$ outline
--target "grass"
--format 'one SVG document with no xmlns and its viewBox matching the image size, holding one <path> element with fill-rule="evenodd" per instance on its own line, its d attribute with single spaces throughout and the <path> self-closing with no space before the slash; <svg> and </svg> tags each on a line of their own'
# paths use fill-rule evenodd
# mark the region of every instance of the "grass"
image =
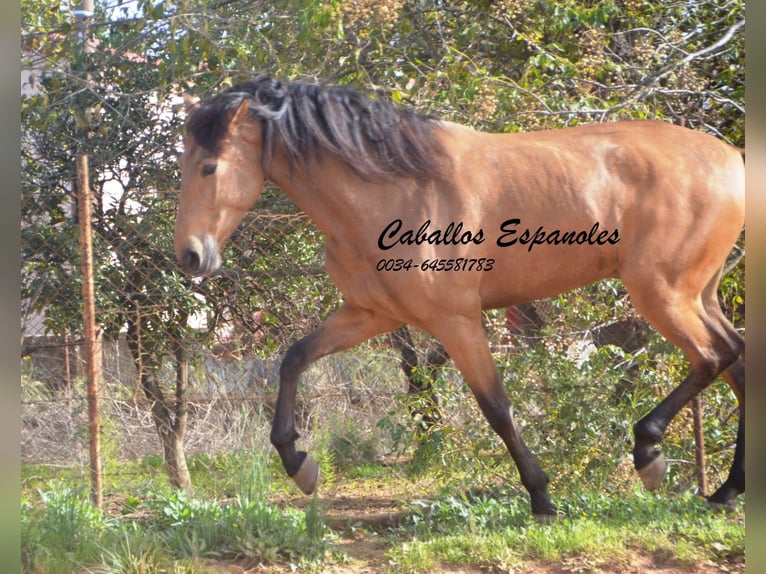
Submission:
<svg viewBox="0 0 766 574">
<path fill-rule="evenodd" d="M 397 572 L 426 572 L 438 569 L 441 564 L 461 565 L 478 564 L 505 570 L 530 559 L 553 565 L 577 559 L 588 564 L 588 569 L 609 568 L 624 570 L 640 556 L 649 556 L 659 563 L 668 562 L 681 569 L 692 571 L 701 563 L 744 563 L 744 512 L 741 506 L 734 514 L 714 514 L 700 497 L 687 494 L 666 499 L 637 491 L 630 496 L 591 494 L 567 498 L 558 501 L 565 516 L 554 524 L 538 524 L 531 519 L 526 508 L 527 501 L 503 496 L 502 492 L 476 497 L 449 497 L 420 508 L 416 517 L 406 529 L 411 538 L 390 548 L 388 555 Z"/>
<path fill-rule="evenodd" d="M 50 481 L 46 488 L 25 489 L 22 501 L 22 562 L 25 572 L 51 574 L 83 571 L 105 573 L 198 572 L 200 560 L 208 557 L 258 563 L 311 563 L 323 555 L 326 543 L 324 525 L 315 504 L 310 504 L 305 511 L 290 508 L 282 509 L 270 504 L 271 489 L 267 458 L 261 454 L 250 456 L 249 464 L 241 465 L 226 484 L 233 496 L 223 500 L 205 499 L 161 486 L 157 491 L 144 492 L 142 498 L 127 495 L 122 506 L 109 512 L 95 508 L 84 491 L 67 485 L 65 480 Z"/>
<path fill-rule="evenodd" d="M 375 550 L 358 563 L 359 571 L 434 572 L 448 567 L 504 572 L 535 564 L 538 571 L 642 571 L 657 564 L 682 571 L 700 571 L 709 563 L 740 572 L 744 561 L 744 497 L 733 514 L 713 514 L 702 500 L 690 494 L 694 487 L 693 464 L 683 460 L 694 448 L 683 420 L 669 428 L 662 449 L 673 463 L 661 489 L 651 495 L 638 486 L 630 459 L 630 421 L 636 421 L 657 399 L 648 388 L 681 377 L 671 361 L 661 377 L 648 367 L 642 378 L 646 384 L 623 387 L 609 353 L 598 353 L 581 369 L 540 351 L 506 357 L 500 364 L 514 405 L 519 405 L 519 426 L 551 477 L 551 491 L 562 517 L 552 525 L 536 524 L 529 514 L 528 497 L 518 482 L 518 471 L 460 383 L 446 375 L 433 382 L 448 415 L 424 437 L 412 432 L 408 395 L 402 395 L 394 407 L 364 433 L 344 415 L 327 412 L 306 443 L 321 467 L 323 483 L 317 498 L 304 499 L 285 476 L 277 456 L 268 457 L 260 444 L 251 451 L 192 455 L 188 461 L 195 493 L 188 495 L 170 488 L 161 456 L 149 456 L 130 462 L 110 457 L 105 470 L 105 511 L 94 510 L 82 488 L 89 481 L 87 467 L 23 466 L 22 471 L 22 550 L 25 573 L 136 572 L 207 573 L 210 560 L 249 568 L 263 563 L 281 573 L 292 569 L 318 571 L 357 564 L 362 541 Z M 731 408 L 708 392 L 706 424 L 709 469 L 727 468 L 735 431 L 722 424 Z M 384 512 L 410 508 L 411 517 L 395 527 L 378 525 L 375 531 L 352 525 L 352 533 L 333 533 L 322 518 Z M 383 466 L 379 461 L 380 451 L 401 453 L 411 461 Z M 604 398 L 605 389 L 623 389 Z"/>
<path fill-rule="evenodd" d="M 285 501 L 286 484 L 271 479 L 282 475 L 264 453 L 236 453 L 197 461 L 201 485 L 194 496 L 165 487 L 143 462 L 138 461 L 134 484 L 155 486 L 142 491 L 128 490 L 111 498 L 122 501 L 103 512 L 92 507 L 85 492 L 73 486 L 73 469 L 58 469 L 64 480 L 54 478 L 54 468 L 26 467 L 22 513 L 22 553 L 25 572 L 53 574 L 60 572 L 207 572 L 204 560 L 213 559 L 245 565 L 270 564 L 282 569 L 298 568 L 320 572 L 327 566 L 347 561 L 337 535 L 325 527 L 322 508 L 333 501 L 313 497 L 302 511 Z M 723 564 L 734 570 L 744 562 L 744 500 L 733 514 L 713 514 L 702 499 L 689 494 L 648 494 L 639 487 L 624 493 L 573 492 L 556 496 L 562 518 L 552 525 L 537 524 L 529 514 L 527 497 L 516 488 L 493 485 L 482 491 L 458 487 L 468 483 L 462 475 L 446 487 L 443 473 L 429 483 L 427 475 L 414 480 L 403 477 L 401 468 L 366 463 L 362 469 L 335 473 L 334 484 L 346 493 L 358 491 L 361 500 L 382 489 L 408 503 L 412 513 L 403 525 L 376 533 L 386 544 L 375 570 L 394 572 L 430 572 L 442 569 L 444 565 L 481 567 L 492 571 L 508 571 L 530 561 L 546 565 L 570 564 L 572 571 L 631 570 L 642 560 L 690 571 L 705 563 Z"/>
</svg>

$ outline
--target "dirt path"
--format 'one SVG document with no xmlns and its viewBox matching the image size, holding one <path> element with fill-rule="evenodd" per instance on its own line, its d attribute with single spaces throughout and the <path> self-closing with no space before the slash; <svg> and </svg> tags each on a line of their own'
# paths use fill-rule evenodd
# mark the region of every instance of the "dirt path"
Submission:
<svg viewBox="0 0 766 574">
<path fill-rule="evenodd" d="M 728 565 L 702 564 L 691 567 L 657 563 L 652 557 L 636 556 L 632 563 L 613 566 L 591 564 L 584 556 L 566 560 L 560 564 L 553 564 L 539 561 L 527 561 L 512 570 L 474 566 L 461 566 L 441 565 L 433 574 L 624 574 L 741 574 L 745 572 L 744 565 Z M 396 569 L 390 563 L 385 554 L 387 547 L 385 541 L 370 539 L 361 534 L 340 540 L 334 547 L 344 553 L 348 560 L 347 563 L 330 565 L 319 571 L 311 571 L 320 574 L 380 574 L 384 572 L 396 573 Z M 205 564 L 208 569 L 203 574 L 283 574 L 301 571 L 289 566 L 276 566 L 260 565 L 250 568 L 245 565 L 212 561 Z"/>
<path fill-rule="evenodd" d="M 396 528 L 411 511 L 403 500 L 426 500 L 435 498 L 438 484 L 433 481 L 421 482 L 411 477 L 387 477 L 379 479 L 345 480 L 325 489 L 316 501 L 324 515 L 326 524 L 337 534 L 331 545 L 331 557 L 324 568 L 311 571 L 320 574 L 366 574 L 397 573 L 396 569 L 387 554 L 390 548 L 406 543 L 406 539 L 396 533 Z M 586 556 L 578 556 L 567 558 L 558 563 L 528 560 L 510 570 L 484 565 L 441 565 L 435 572 L 446 574 L 501 574 L 507 572 L 518 574 L 716 574 L 724 573 L 745 574 L 744 563 L 703 563 L 692 566 L 682 565 L 661 555 L 655 555 L 636 552 L 621 555 L 619 564 L 598 563 Z M 210 562 L 210 574 L 254 574 L 300 572 L 294 565 L 252 565 Z M 298 495 L 281 495 L 272 500 L 279 506 L 305 508 L 313 499 Z"/>
<path fill-rule="evenodd" d="M 398 572 L 386 554 L 392 544 L 402 544 L 402 538 L 394 539 L 391 532 L 409 512 L 396 498 L 379 491 L 374 497 L 367 486 L 362 493 L 353 492 L 353 488 L 335 490 L 333 495 L 321 500 L 327 525 L 339 536 L 331 543 L 334 560 L 321 570 L 311 570 L 318 574 L 374 574 Z M 597 563 L 585 556 L 566 558 L 560 563 L 552 563 L 535 560 L 528 560 L 510 570 L 479 565 L 442 565 L 433 573 L 446 574 L 690 574 L 744 574 L 745 568 L 743 563 L 705 563 L 692 566 L 678 564 L 657 556 L 636 553 L 628 558 L 622 556 L 619 565 Z M 253 567 L 231 563 L 209 562 L 210 574 L 282 574 L 301 571 L 293 566 L 260 565 Z M 279 504 L 290 504 L 299 507 L 307 505 L 307 498 L 282 499 Z"/>
</svg>

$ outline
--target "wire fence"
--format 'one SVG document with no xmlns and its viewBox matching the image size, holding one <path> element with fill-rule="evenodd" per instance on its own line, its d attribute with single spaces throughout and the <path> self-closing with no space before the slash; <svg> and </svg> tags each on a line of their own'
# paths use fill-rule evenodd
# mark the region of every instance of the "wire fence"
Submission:
<svg viewBox="0 0 766 574">
<path fill-rule="evenodd" d="M 200 348 L 196 367 L 191 370 L 188 404 L 189 418 L 185 442 L 187 454 L 233 452 L 248 446 L 267 447 L 270 415 L 277 395 L 278 359 L 220 357 Z M 63 346 L 30 349 L 24 359 L 24 396 L 22 402 L 22 460 L 26 463 L 59 465 L 88 464 L 88 441 L 84 378 L 79 374 L 83 366 L 77 343 L 68 348 L 73 356 L 71 386 L 62 385 Z M 358 413 L 373 420 L 381 417 L 390 409 L 394 395 L 405 392 L 406 381 L 394 362 L 389 372 L 380 371 L 386 363 L 379 354 L 393 357 L 393 353 L 380 349 L 377 356 L 368 349 L 364 354 L 359 352 L 322 360 L 308 372 L 296 415 L 302 429 L 317 427 L 312 418 L 321 415 Z M 125 339 L 104 343 L 104 364 L 101 397 L 101 410 L 104 456 L 116 461 L 133 460 L 150 455 L 163 455 L 148 401 L 141 390 L 136 364 L 131 360 Z"/>
<path fill-rule="evenodd" d="M 161 193 L 123 212 L 131 217 L 122 221 L 113 204 L 127 204 L 126 198 L 107 191 L 109 177 L 97 173 L 94 178 L 93 242 L 95 247 L 96 312 L 103 355 L 99 372 L 102 457 L 112 462 L 163 454 L 163 425 L 174 427 L 183 416 L 185 428 L 178 434 L 186 454 L 231 452 L 247 445 L 267 446 L 271 411 L 276 400 L 279 362 L 288 345 L 308 333 L 338 304 L 339 295 L 324 271 L 321 239 L 307 218 L 280 195 L 265 198 L 266 206 L 250 215 L 232 239 L 225 255 L 230 264 L 214 279 L 193 282 L 177 271 L 172 250 L 172 217 L 176 193 Z M 88 371 L 87 342 L 82 323 L 82 269 L 77 258 L 77 195 L 65 198 L 61 220 L 50 222 L 50 213 L 27 213 L 22 228 L 24 255 L 22 266 L 25 299 L 22 311 L 22 461 L 32 464 L 67 465 L 87 463 L 89 438 L 86 402 Z M 394 395 L 406 392 L 406 381 L 390 345 L 385 339 L 366 347 L 364 351 L 324 359 L 308 371 L 296 415 L 303 432 L 315 427 L 313 418 L 330 413 L 372 420 L 390 410 Z M 182 394 L 176 374 L 181 362 L 189 370 Z M 166 408 L 166 419 L 159 420 L 156 405 Z M 112 464 L 105 472 L 120 471 Z M 45 235 L 52 226 L 56 234 Z"/>
<path fill-rule="evenodd" d="M 242 339 L 229 333 L 206 344 L 194 344 L 187 349 L 192 357 L 187 397 L 189 420 L 185 443 L 188 454 L 225 452 L 240 449 L 244 443 L 267 446 L 270 416 L 276 399 L 281 350 L 264 357 L 244 348 Z M 26 336 L 22 349 L 22 459 L 25 463 L 62 465 L 87 462 L 87 416 L 85 402 L 86 364 L 82 337 Z M 374 432 L 377 422 L 396 406 L 396 397 L 408 393 L 408 380 L 401 365 L 401 354 L 389 337 L 380 337 L 358 349 L 322 359 L 307 371 L 299 397 L 297 417 L 302 429 L 316 428 L 313 418 L 339 416 L 357 419 L 359 432 Z M 162 455 L 148 400 L 142 389 L 138 365 L 129 347 L 125 332 L 116 339 L 102 342 L 101 413 L 106 455 L 122 461 L 149 455 Z M 439 345 L 423 335 L 415 335 L 416 345 L 424 357 Z M 494 346 L 500 353 L 510 348 L 503 326 Z M 157 375 L 160 380 L 173 380 L 172 364 L 165 364 Z"/>
<path fill-rule="evenodd" d="M 253 272 L 231 271 L 214 280 L 235 288 L 223 296 L 208 283 L 186 284 L 199 297 L 211 295 L 205 314 L 190 318 L 192 335 L 184 338 L 190 366 L 186 395 L 188 421 L 183 439 L 186 454 L 232 452 L 246 445 L 267 448 L 271 414 L 276 399 L 280 359 L 288 344 L 311 331 L 339 300 L 322 267 L 321 249 L 298 265 L 292 256 L 281 269 L 267 266 Z M 60 335 L 26 335 L 22 345 L 22 459 L 25 463 L 58 465 L 87 464 L 88 454 L 87 414 L 85 404 L 86 357 L 83 334 L 67 329 Z M 357 349 L 318 361 L 305 375 L 296 416 L 300 430 L 309 438 L 329 420 L 347 420 L 357 434 L 377 443 L 380 454 L 393 451 L 392 439 L 380 427 L 380 421 L 395 416 L 401 426 L 411 424 L 404 409 L 397 410 L 397 398 L 407 394 L 409 382 L 402 365 L 403 355 L 396 341 L 384 335 Z M 156 423 L 151 412 L 153 398 L 148 396 L 142 380 L 144 353 L 131 349 L 130 334 L 124 327 L 103 341 L 100 397 L 103 456 L 111 461 L 132 460 L 147 456 L 163 456 Z M 612 344 L 638 349 L 646 340 L 646 326 L 634 318 L 617 321 L 593 330 L 558 329 L 555 334 L 543 334 L 541 328 L 554 321 L 556 311 L 549 300 L 487 315 L 485 323 L 496 354 L 510 353 L 545 340 L 552 349 L 565 343 L 575 361 L 589 344 Z M 315 233 L 296 226 L 306 224 L 305 216 L 290 212 L 254 214 L 232 241 L 232 249 L 244 251 L 251 262 L 257 259 L 254 252 L 285 249 L 287 235 L 297 230 L 299 236 L 316 239 Z M 164 361 L 154 365 L 154 378 L 162 384 L 166 403 L 173 407 L 178 400 L 173 391 L 175 362 L 165 352 Z M 422 333 L 412 333 L 407 339 L 423 365 L 439 350 L 438 344 Z M 45 331 L 43 322 L 49 309 L 30 312 L 25 322 L 31 331 Z M 162 301 L 145 300 L 139 311 L 145 315 L 166 314 Z M 104 283 L 109 274 L 101 271 L 98 291 L 119 291 L 121 284 Z M 477 415 L 471 400 L 462 412 L 450 413 L 455 421 Z M 254 298 L 245 285 L 255 278 L 260 282 Z M 459 375 L 450 369 L 453 387 L 461 387 Z M 119 472 L 113 464 L 106 472 Z M 147 345 L 157 345 L 147 337 Z"/>
<path fill-rule="evenodd" d="M 248 216 L 225 250 L 226 268 L 216 277 L 201 281 L 187 279 L 177 269 L 171 244 L 175 193 L 161 193 L 122 213 L 107 204 L 106 177 L 96 176 L 93 227 L 96 315 L 102 347 L 99 396 L 101 453 L 107 475 L 121 474 L 120 461 L 160 456 L 170 465 L 168 436 L 174 436 L 187 456 L 237 451 L 246 448 L 268 448 L 271 414 L 276 399 L 280 359 L 289 345 L 314 329 L 340 302 L 340 296 L 325 272 L 321 237 L 310 221 L 276 190 L 267 188 L 260 208 Z M 72 209 L 53 225 L 56 233 L 46 236 L 30 217 L 22 233 L 25 249 L 22 270 L 26 298 L 22 314 L 22 461 L 27 464 L 86 465 L 89 457 L 86 342 L 82 321 L 81 271 L 74 253 L 78 239 L 76 210 Z M 623 386 L 649 389 L 654 398 L 643 411 L 667 393 L 678 380 L 657 384 L 637 373 L 638 357 L 656 337 L 633 311 L 625 293 L 616 284 L 604 290 L 586 288 L 569 297 L 543 301 L 485 314 L 485 326 L 498 361 L 535 349 L 544 355 L 522 365 L 522 373 L 509 372 L 521 394 L 514 404 L 519 419 L 544 429 L 553 422 L 565 430 L 580 422 L 557 420 L 562 391 L 546 382 L 546 368 L 580 369 L 599 348 L 615 348 L 614 358 L 586 375 L 594 381 L 607 380 L 609 385 L 580 391 L 567 386 L 563 396 L 590 401 L 577 416 L 587 415 L 595 401 L 608 404 Z M 381 457 L 401 448 L 401 433 L 419 427 L 412 408 L 402 406 L 413 384 L 407 373 L 408 360 L 423 368 L 440 366 L 438 344 L 423 333 L 408 332 L 406 337 L 381 336 L 354 350 L 317 361 L 305 374 L 295 417 L 304 441 L 317 443 L 333 424 Z M 443 425 L 450 428 L 474 428 L 483 419 L 456 371 L 442 368 Z M 614 457 L 617 466 L 630 449 L 629 418 L 616 424 L 605 419 L 593 441 L 615 432 L 623 447 L 603 454 Z M 707 406 L 722 425 L 735 414 L 732 402 Z M 733 447 L 734 435 L 724 433 L 715 446 L 719 452 Z M 484 424 L 480 440 L 492 440 L 488 425 Z M 473 440 L 480 435 L 467 433 L 460 440 Z M 562 429 L 561 448 L 570 437 Z M 551 437 L 540 437 L 540 444 L 552 443 Z M 705 475 L 704 459 L 696 465 Z"/>
</svg>

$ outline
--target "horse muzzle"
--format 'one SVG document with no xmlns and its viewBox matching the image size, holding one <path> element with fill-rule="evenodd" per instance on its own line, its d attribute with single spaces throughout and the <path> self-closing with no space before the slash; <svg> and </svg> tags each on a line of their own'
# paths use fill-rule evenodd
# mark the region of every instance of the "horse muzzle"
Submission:
<svg viewBox="0 0 766 574">
<path fill-rule="evenodd" d="M 186 247 L 177 253 L 178 260 L 183 271 L 188 274 L 194 276 L 209 276 L 219 269 L 222 263 L 216 240 L 212 236 L 208 235 L 201 240 L 196 237 L 191 237 Z"/>
</svg>

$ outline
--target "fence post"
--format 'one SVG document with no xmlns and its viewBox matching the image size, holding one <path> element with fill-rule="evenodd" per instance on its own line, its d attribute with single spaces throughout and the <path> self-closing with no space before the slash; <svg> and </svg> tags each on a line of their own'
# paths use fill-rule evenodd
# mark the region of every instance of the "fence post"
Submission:
<svg viewBox="0 0 766 574">
<path fill-rule="evenodd" d="M 101 508 L 103 500 L 102 489 L 102 476 L 100 452 L 100 426 L 98 400 L 99 382 L 101 377 L 102 359 L 101 334 L 96 330 L 95 305 L 95 293 L 93 273 L 93 255 L 91 226 L 92 204 L 89 182 L 88 156 L 80 153 L 76 159 L 76 163 L 79 200 L 79 217 L 81 256 L 82 288 L 83 295 L 85 343 L 87 374 L 87 396 L 90 457 L 91 497 L 96 507 Z"/>
<path fill-rule="evenodd" d="M 693 424 L 695 440 L 695 463 L 698 482 L 699 493 L 702 497 L 707 495 L 706 464 L 706 459 L 704 439 L 704 431 L 702 415 L 702 399 L 699 393 L 691 401 L 691 405 L 693 416 Z"/>
</svg>

